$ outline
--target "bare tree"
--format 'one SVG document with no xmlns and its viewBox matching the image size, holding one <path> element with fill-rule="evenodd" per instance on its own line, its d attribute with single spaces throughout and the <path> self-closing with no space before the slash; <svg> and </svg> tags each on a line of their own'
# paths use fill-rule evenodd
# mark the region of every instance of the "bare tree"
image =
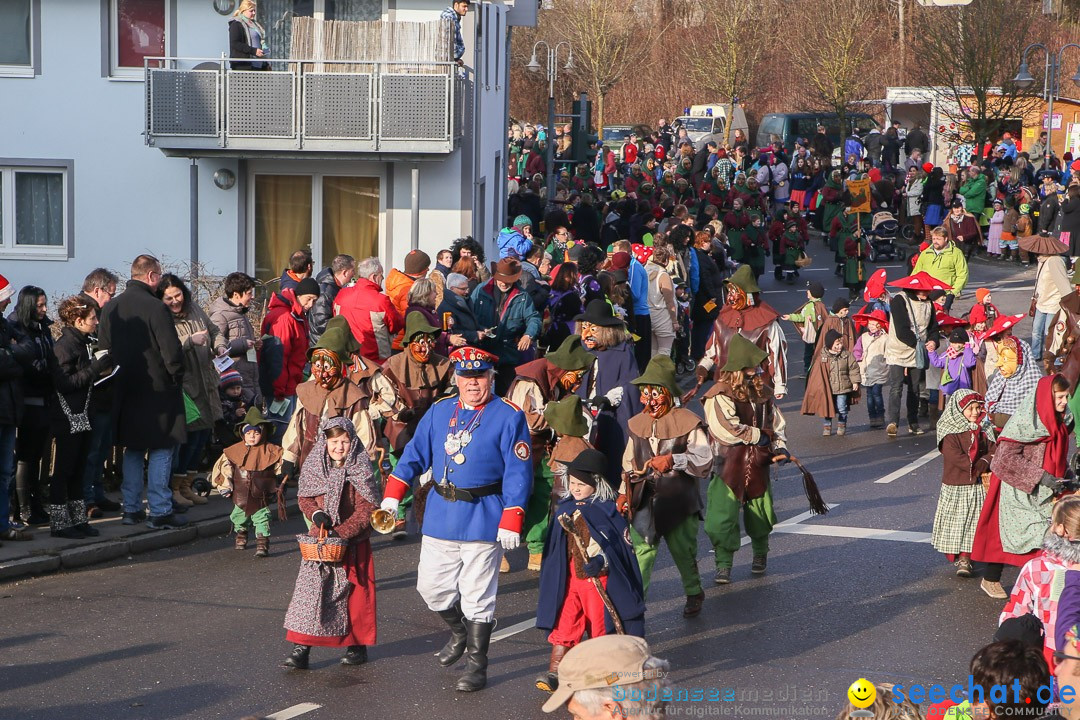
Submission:
<svg viewBox="0 0 1080 720">
<path fill-rule="evenodd" d="M 766 9 L 763 2 L 740 0 L 702 0 L 702 12 L 704 21 L 690 37 L 683 59 L 683 65 L 694 87 L 707 93 L 710 100 L 717 98 L 728 101 L 728 121 L 725 128 L 725 143 L 730 142 L 731 124 L 736 103 L 745 101 L 760 90 L 759 77 L 765 70 L 762 63 L 765 53 L 767 36 L 765 31 Z"/>
<path fill-rule="evenodd" d="M 976 149 L 986 140 L 995 140 L 1001 135 L 1008 120 L 1025 117 L 1041 103 L 1042 78 L 1030 88 L 1021 88 L 1012 83 L 1019 64 L 1022 44 L 1017 40 L 1001 42 L 988 39 L 1027 38 L 1031 32 L 1037 6 L 1005 0 L 979 0 L 967 6 L 927 8 L 923 14 L 917 56 L 920 74 L 931 94 L 939 101 L 940 112 L 959 128 L 953 133 L 955 141 L 966 129 L 972 133 Z M 1033 69 L 1038 70 L 1037 63 L 1032 63 Z"/>
<path fill-rule="evenodd" d="M 793 42 L 790 49 L 792 58 L 803 74 L 810 103 L 833 111 L 839 116 L 842 138 L 845 132 L 845 118 L 857 102 L 869 99 L 874 92 L 879 92 L 872 69 L 880 59 L 875 42 L 875 35 L 871 30 L 881 17 L 879 4 L 870 0 L 820 0 L 808 6 L 804 25 L 801 29 L 802 42 Z"/>
</svg>

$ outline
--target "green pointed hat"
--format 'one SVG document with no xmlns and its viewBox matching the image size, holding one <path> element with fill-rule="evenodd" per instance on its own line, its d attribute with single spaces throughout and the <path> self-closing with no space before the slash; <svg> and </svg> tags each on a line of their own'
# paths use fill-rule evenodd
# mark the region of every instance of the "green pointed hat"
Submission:
<svg viewBox="0 0 1080 720">
<path fill-rule="evenodd" d="M 274 428 L 274 423 L 265 417 L 257 406 L 251 406 L 248 410 L 243 420 L 235 425 L 238 434 L 242 434 L 244 426 L 250 425 L 263 427 L 263 436 L 268 439 L 273 432 Z"/>
<path fill-rule="evenodd" d="M 336 328 L 344 334 L 345 340 L 345 348 L 348 355 L 356 355 L 360 354 L 361 346 L 359 342 L 355 337 L 350 326 L 345 318 L 339 315 L 334 317 L 327 321 L 326 326 L 326 330 Z"/>
<path fill-rule="evenodd" d="M 584 348 L 579 334 L 568 336 L 555 351 L 547 354 L 546 359 L 560 369 L 568 371 L 579 371 L 589 369 L 596 358 Z"/>
<path fill-rule="evenodd" d="M 586 437 L 589 433 L 589 426 L 585 419 L 582 407 L 581 398 L 576 395 L 571 395 L 561 400 L 547 403 L 542 414 L 550 427 L 561 436 Z"/>
<path fill-rule="evenodd" d="M 338 326 L 332 327 L 328 324 L 327 328 L 314 347 L 309 349 L 307 355 L 309 361 L 315 349 L 324 349 L 334 353 L 342 364 L 347 364 L 350 360 L 350 343 L 351 333 Z"/>
<path fill-rule="evenodd" d="M 404 342 L 409 343 L 417 334 L 428 334 L 433 335 L 441 332 L 440 328 L 435 327 L 428 323 L 423 314 L 418 311 L 413 311 L 408 313 L 405 319 Z"/>
<path fill-rule="evenodd" d="M 737 371 L 757 367 L 768 357 L 767 353 L 738 333 L 734 333 L 729 341 L 727 351 L 727 359 L 720 371 Z"/>
<path fill-rule="evenodd" d="M 753 273 L 749 265 L 744 264 L 739 266 L 729 279 L 726 281 L 737 286 L 748 294 L 761 292 Z"/>
<path fill-rule="evenodd" d="M 652 385 L 666 388 L 673 397 L 679 397 L 682 393 L 677 381 L 674 363 L 669 356 L 661 355 L 651 359 L 644 373 L 639 377 L 630 382 L 635 385 Z"/>
</svg>

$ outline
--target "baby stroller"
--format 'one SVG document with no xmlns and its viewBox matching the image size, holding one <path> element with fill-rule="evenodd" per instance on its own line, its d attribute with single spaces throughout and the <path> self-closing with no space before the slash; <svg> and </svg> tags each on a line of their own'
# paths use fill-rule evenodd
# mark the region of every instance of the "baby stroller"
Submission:
<svg viewBox="0 0 1080 720">
<path fill-rule="evenodd" d="M 869 247 L 868 261 L 875 262 L 881 260 L 904 260 L 907 255 L 906 249 L 896 243 L 900 231 L 899 224 L 894 215 L 887 211 L 881 211 L 872 216 L 870 226 L 866 231 Z"/>
</svg>

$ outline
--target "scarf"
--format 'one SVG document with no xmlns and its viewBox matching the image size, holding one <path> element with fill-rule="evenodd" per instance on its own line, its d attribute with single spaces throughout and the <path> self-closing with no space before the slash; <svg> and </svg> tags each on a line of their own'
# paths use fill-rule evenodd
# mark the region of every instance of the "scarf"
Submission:
<svg viewBox="0 0 1080 720">
<path fill-rule="evenodd" d="M 1069 431 L 1065 423 L 1054 410 L 1052 384 L 1056 374 L 1041 378 L 1038 382 L 1034 393 L 1029 392 L 1024 396 L 1002 431 L 1001 439 L 1025 444 L 1045 443 L 1042 469 L 1056 477 L 1062 477 L 1066 469 L 1069 450 Z"/>
<path fill-rule="evenodd" d="M 1047 553 L 1061 560 L 1066 563 L 1080 563 L 1080 542 L 1072 541 L 1055 533 L 1051 530 L 1048 530 L 1042 544 L 1042 549 Z"/>
<path fill-rule="evenodd" d="M 1012 375 L 1006 377 L 1000 372 L 995 373 L 990 380 L 986 393 L 988 412 L 1012 415 L 1017 412 L 1024 401 L 1029 399 L 1034 402 L 1032 392 L 1040 380 L 1041 372 L 1031 357 L 1031 351 L 1026 342 L 1014 336 L 1010 336 L 1001 342 L 1007 342 L 1007 346 L 1015 346 L 1018 358 L 1018 367 Z"/>
<path fill-rule="evenodd" d="M 994 432 L 985 411 L 976 423 L 972 423 L 964 414 L 964 410 L 971 402 L 984 402 L 983 396 L 970 389 L 961 389 L 952 394 L 943 412 L 938 421 L 936 429 L 936 439 L 939 450 L 947 436 L 962 433 L 969 434 L 968 441 L 968 453 L 972 463 L 977 459 L 980 435 L 984 435 L 988 442 L 993 442 Z"/>
<path fill-rule="evenodd" d="M 298 497 L 310 497 L 325 496 L 324 509 L 336 525 L 340 523 L 340 503 L 345 484 L 350 483 L 357 493 L 373 504 L 378 505 L 381 500 L 381 494 L 373 474 L 370 458 L 357 436 L 352 422 L 343 416 L 325 420 L 320 426 L 314 447 L 302 465 L 299 481 Z M 325 430 L 335 427 L 344 428 L 351 441 L 349 454 L 341 467 L 333 467 L 327 452 Z"/>
</svg>

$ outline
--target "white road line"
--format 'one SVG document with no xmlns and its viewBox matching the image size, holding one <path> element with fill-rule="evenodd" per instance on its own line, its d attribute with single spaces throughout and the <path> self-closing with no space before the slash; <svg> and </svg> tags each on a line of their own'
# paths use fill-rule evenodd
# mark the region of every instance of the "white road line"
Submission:
<svg viewBox="0 0 1080 720">
<path fill-rule="evenodd" d="M 779 525 L 774 527 L 774 532 L 792 534 L 812 535 L 817 536 L 883 540 L 918 543 L 929 543 L 931 539 L 931 533 L 920 532 L 885 530 L 845 526 L 817 525 L 801 525 Z"/>
<path fill-rule="evenodd" d="M 499 630 L 492 635 L 490 642 L 493 643 L 522 632 L 525 630 L 535 627 L 536 617 L 518 623 L 503 629 Z"/>
<path fill-rule="evenodd" d="M 313 703 L 301 703 L 272 714 L 267 716 L 265 720 L 289 720 L 321 708 L 321 705 Z"/>
<path fill-rule="evenodd" d="M 888 484 L 910 473 L 935 459 L 940 453 L 935 449 L 895 471 L 875 481 L 875 484 Z"/>
<path fill-rule="evenodd" d="M 795 516 L 774 526 L 774 532 L 779 528 L 795 526 L 815 515 L 812 511 L 806 511 Z M 740 546 L 742 547 L 750 544 L 751 540 L 748 535 L 742 536 Z M 826 506 L 831 510 L 837 507 L 839 503 L 831 503 Z M 710 554 L 716 551 L 710 550 Z"/>
</svg>

